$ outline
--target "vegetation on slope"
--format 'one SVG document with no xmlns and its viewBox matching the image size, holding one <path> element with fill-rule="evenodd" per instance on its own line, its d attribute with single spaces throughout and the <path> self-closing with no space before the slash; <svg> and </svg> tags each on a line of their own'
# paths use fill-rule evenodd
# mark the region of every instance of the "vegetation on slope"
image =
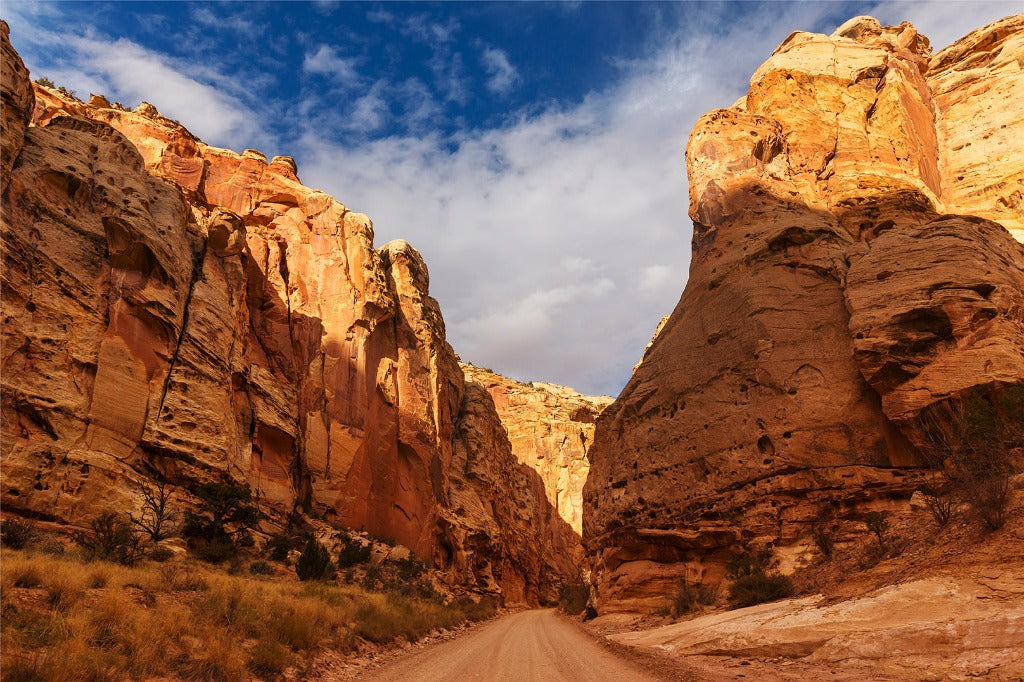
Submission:
<svg viewBox="0 0 1024 682">
<path fill-rule="evenodd" d="M 135 679 L 158 677 L 212 680 L 274 679 L 287 669 L 304 678 L 318 653 L 328 649 L 351 652 L 363 642 L 384 643 L 403 639 L 414 641 L 433 630 L 489 617 L 494 607 L 465 601 L 448 604 L 392 591 L 374 592 L 359 586 L 320 581 L 298 582 L 294 575 L 233 575 L 224 570 L 187 559 L 158 563 L 145 561 L 132 566 L 4 548 L 2 555 L 2 591 L 0 595 L 3 677 L 5 681 Z"/>
</svg>

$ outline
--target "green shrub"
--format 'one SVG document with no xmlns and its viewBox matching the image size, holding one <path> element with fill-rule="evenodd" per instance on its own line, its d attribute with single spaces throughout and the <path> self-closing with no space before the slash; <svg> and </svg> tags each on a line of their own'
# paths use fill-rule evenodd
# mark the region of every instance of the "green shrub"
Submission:
<svg viewBox="0 0 1024 682">
<path fill-rule="evenodd" d="M 315 537 L 310 536 L 296 564 L 296 571 L 300 580 L 320 580 L 330 577 L 333 568 L 329 551 Z"/>
<path fill-rule="evenodd" d="M 131 523 L 116 513 L 107 511 L 91 521 L 89 530 L 76 532 L 73 536 L 74 541 L 84 549 L 89 557 L 111 561 L 127 565 L 132 565 L 142 558 L 144 551 L 141 538 L 135 531 Z"/>
<path fill-rule="evenodd" d="M 249 567 L 250 574 L 259 575 L 269 575 L 274 573 L 273 569 L 268 562 L 262 560 L 258 560 L 251 563 Z"/>
<path fill-rule="evenodd" d="M 282 533 L 269 537 L 262 549 L 269 559 L 283 564 L 287 561 L 289 553 L 294 548 L 294 539 L 286 533 Z"/>
<path fill-rule="evenodd" d="M 370 544 L 364 545 L 350 537 L 343 538 L 341 547 L 338 554 L 337 563 L 340 568 L 346 568 L 365 563 L 370 560 L 371 552 Z"/>
<path fill-rule="evenodd" d="M 426 570 L 425 565 L 416 559 L 415 554 L 411 552 L 409 557 L 402 559 L 398 559 L 394 561 L 399 580 L 405 582 L 414 580 L 421 576 Z"/>
<path fill-rule="evenodd" d="M 760 550 L 744 552 L 736 555 L 726 564 L 726 575 L 730 578 L 735 579 L 757 574 L 763 574 L 771 560 L 772 552 L 769 548 Z"/>
<path fill-rule="evenodd" d="M 739 608 L 777 600 L 789 597 L 793 594 L 792 582 L 789 577 L 778 574 L 769 574 L 761 572 L 748 575 L 736 579 L 729 587 L 729 603 L 735 608 Z"/>
<path fill-rule="evenodd" d="M 34 83 L 47 88 L 54 89 L 55 85 L 53 81 L 45 77 L 41 77 L 34 80 Z"/>
<path fill-rule="evenodd" d="M 10 518 L 0 522 L 0 546 L 13 549 L 22 549 L 29 545 L 35 538 L 37 534 L 36 528 L 33 524 L 14 518 Z"/>
</svg>

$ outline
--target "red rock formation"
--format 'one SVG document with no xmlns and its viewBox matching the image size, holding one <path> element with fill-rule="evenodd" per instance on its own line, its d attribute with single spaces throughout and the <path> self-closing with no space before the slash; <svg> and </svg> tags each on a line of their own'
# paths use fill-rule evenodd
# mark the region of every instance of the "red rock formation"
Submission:
<svg viewBox="0 0 1024 682">
<path fill-rule="evenodd" d="M 3 122 L 3 505 L 6 509 L 79 525 L 104 509 L 136 508 L 140 480 L 157 473 L 185 489 L 198 482 L 223 479 L 250 483 L 264 510 L 279 519 L 299 508 L 338 524 L 393 538 L 458 577 L 457 564 L 496 577 L 469 581 L 517 602 L 535 603 L 576 568 L 541 558 L 548 537 L 546 500 L 512 457 L 492 403 L 480 390 L 464 401 L 464 382 L 419 254 L 402 241 L 374 249 L 372 224 L 331 197 L 298 182 L 294 160 L 211 148 L 145 103 L 130 112 L 96 95 L 86 104 L 32 84 L 4 29 Z M 485 502 L 483 510 L 469 510 L 462 500 L 473 493 Z M 482 420 L 484 440 L 465 441 Z M 480 480 L 492 480 L 495 490 L 481 489 Z"/>
<path fill-rule="evenodd" d="M 573 565 L 579 565 L 584 557 L 580 540 L 582 529 L 582 494 L 589 470 L 588 450 L 592 442 L 596 418 L 613 399 L 606 397 L 586 397 L 567 387 L 537 382 L 524 384 L 470 364 L 462 364 L 466 379 L 485 388 L 492 399 L 516 460 L 536 473 L 536 496 L 546 497 L 551 510 L 562 520 L 545 524 L 555 533 L 547 542 L 554 550 L 570 559 Z"/>
<path fill-rule="evenodd" d="M 597 602 L 602 611 L 662 606 L 679 576 L 712 583 L 721 579 L 725 560 L 745 544 L 806 545 L 808 522 L 825 508 L 846 515 L 867 499 L 909 495 L 919 480 L 923 460 L 915 421 L 923 409 L 950 398 L 1024 381 L 1024 251 L 1006 229 L 1019 227 L 1021 154 L 994 154 L 992 144 L 1013 150 L 1023 131 L 1019 109 L 1003 96 L 1022 87 L 1019 62 L 1024 54 L 1024 16 L 992 24 L 929 59 L 929 44 L 909 24 L 885 28 L 869 17 L 850 20 L 829 37 L 795 32 L 754 75 L 747 97 L 731 109 L 713 111 L 699 120 L 686 147 L 695 251 L 685 293 L 620 396 L 599 420 L 585 493 L 584 538 L 593 563 Z M 979 152 L 965 152 L 962 119 L 973 118 L 971 140 L 980 132 L 994 142 L 977 142 Z"/>
</svg>

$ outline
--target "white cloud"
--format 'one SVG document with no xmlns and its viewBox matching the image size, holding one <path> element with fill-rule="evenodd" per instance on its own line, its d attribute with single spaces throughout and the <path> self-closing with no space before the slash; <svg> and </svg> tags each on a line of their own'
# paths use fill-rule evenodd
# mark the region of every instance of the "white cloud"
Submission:
<svg viewBox="0 0 1024 682">
<path fill-rule="evenodd" d="M 303 180 L 336 194 L 348 206 L 373 216 L 378 243 L 399 237 L 408 239 L 423 253 L 431 272 L 432 294 L 440 300 L 452 345 L 463 358 L 521 379 L 555 381 L 591 393 L 618 393 L 660 319 L 675 307 L 689 268 L 691 239 L 683 151 L 695 119 L 710 109 L 729 105 L 746 90 L 749 76 L 793 28 L 834 28 L 819 25 L 828 5 L 772 5 L 759 12 L 749 12 L 724 36 L 690 31 L 662 37 L 664 48 L 651 58 L 622 65 L 623 80 L 569 108 L 552 107 L 534 116 L 522 116 L 500 129 L 463 132 L 451 140 L 437 136 L 387 138 L 352 147 L 338 147 L 311 133 L 299 147 Z M 667 11 L 689 11 L 668 6 Z"/>
<path fill-rule="evenodd" d="M 326 76 L 341 85 L 348 86 L 353 85 L 359 81 L 359 75 L 357 70 L 358 58 L 341 58 L 332 46 L 321 44 L 315 51 L 306 53 L 303 60 L 303 69 L 306 73 Z"/>
<path fill-rule="evenodd" d="M 43 75 L 87 98 L 90 92 L 105 94 L 109 99 L 132 106 L 144 100 L 153 103 L 163 115 L 180 121 L 193 132 L 209 143 L 240 149 L 250 145 L 258 130 L 257 115 L 225 86 L 232 80 L 204 65 L 195 65 L 194 74 L 188 74 L 183 66 L 162 55 L 126 39 L 110 40 L 68 31 L 59 34 L 39 27 L 37 10 L 27 13 L 34 6 L 15 3 L 11 6 L 18 9 L 8 17 L 12 27 L 12 40 L 34 77 Z M 54 50 L 53 45 L 60 45 L 62 50 Z"/>
<path fill-rule="evenodd" d="M 958 2 L 939 0 L 904 2 L 894 0 L 877 3 L 864 13 L 875 17 L 884 24 L 896 25 L 903 21 L 910 21 L 920 33 L 928 37 L 934 50 L 941 50 L 972 31 L 999 19 L 1023 11 L 1020 2 L 962 0 Z"/>
<path fill-rule="evenodd" d="M 638 284 L 639 291 L 650 293 L 657 293 L 668 288 L 671 291 L 681 290 L 680 282 L 684 280 L 678 273 L 674 272 L 673 268 L 667 265 L 652 265 L 641 269 Z"/>
<path fill-rule="evenodd" d="M 489 76 L 486 87 L 492 92 L 503 95 L 508 93 L 520 80 L 517 70 L 512 66 L 506 53 L 502 50 L 495 48 L 488 47 L 483 50 L 481 59 L 484 67 Z"/>
<path fill-rule="evenodd" d="M 125 39 L 110 42 L 79 37 L 67 36 L 63 39 L 79 53 L 76 63 L 82 70 L 85 77 L 91 76 L 101 82 L 109 83 L 112 96 L 126 103 L 135 103 L 145 100 L 154 104 L 164 115 L 181 120 L 191 131 L 208 141 L 226 141 L 235 146 L 243 146 L 255 134 L 255 123 L 248 109 L 239 101 L 217 88 L 198 81 L 173 68 L 163 57 Z"/>
<path fill-rule="evenodd" d="M 387 103 L 381 94 L 386 86 L 386 81 L 379 81 L 373 85 L 369 91 L 354 102 L 353 108 L 345 123 L 346 127 L 357 132 L 371 132 L 380 128 L 384 125 L 389 112 Z"/>
</svg>

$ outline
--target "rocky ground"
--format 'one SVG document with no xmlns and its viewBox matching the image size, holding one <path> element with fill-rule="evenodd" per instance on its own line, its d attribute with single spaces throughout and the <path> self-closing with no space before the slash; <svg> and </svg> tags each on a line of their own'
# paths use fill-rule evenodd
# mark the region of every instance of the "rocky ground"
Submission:
<svg viewBox="0 0 1024 682">
<path fill-rule="evenodd" d="M 962 505 L 948 524 L 941 528 L 926 508 L 908 506 L 901 513 L 893 513 L 885 537 L 890 551 L 882 553 L 873 539 L 837 546 L 830 560 L 820 555 L 793 575 L 798 597 L 731 611 L 718 606 L 674 620 L 666 616 L 607 615 L 586 624 L 592 632 L 641 651 L 667 653 L 693 667 L 699 679 L 806 679 L 812 676 L 827 679 L 1020 679 L 1024 672 L 1024 493 L 1024 477 L 1016 478 L 1017 495 L 1003 528 L 990 533 Z"/>
</svg>

